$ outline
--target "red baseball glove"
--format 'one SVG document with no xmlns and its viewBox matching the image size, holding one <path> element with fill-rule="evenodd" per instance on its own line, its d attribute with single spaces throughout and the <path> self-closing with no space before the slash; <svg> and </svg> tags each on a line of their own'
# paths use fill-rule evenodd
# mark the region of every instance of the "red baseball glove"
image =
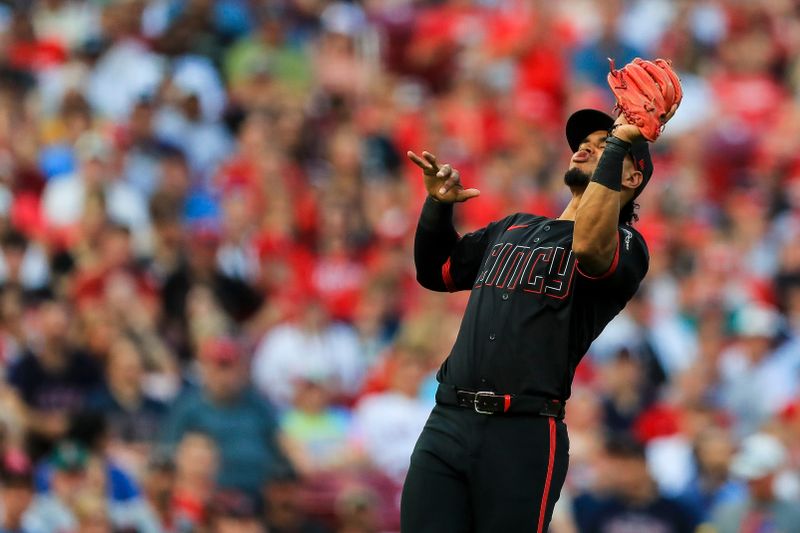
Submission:
<svg viewBox="0 0 800 533">
<path fill-rule="evenodd" d="M 609 58 L 610 70 L 607 80 L 617 102 L 615 107 L 624 115 L 628 122 L 639 127 L 642 134 L 648 141 L 655 141 L 663 130 L 665 123 L 673 116 L 670 112 L 674 106 L 678 106 L 682 98 L 682 88 L 679 78 L 673 70 L 669 61 L 662 59 L 650 61 L 637 58 L 620 69 L 616 69 L 613 60 Z"/>
</svg>

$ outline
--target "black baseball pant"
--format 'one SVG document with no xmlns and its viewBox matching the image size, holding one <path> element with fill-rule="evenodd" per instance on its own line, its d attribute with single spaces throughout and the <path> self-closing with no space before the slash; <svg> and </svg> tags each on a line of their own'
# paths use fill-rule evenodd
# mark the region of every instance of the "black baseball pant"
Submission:
<svg viewBox="0 0 800 533">
<path fill-rule="evenodd" d="M 466 408 L 437 404 L 431 414 L 413 452 L 401 499 L 401 533 L 545 533 L 568 469 L 569 444 L 566 426 L 562 420 L 537 415 L 519 414 L 481 414 Z"/>
</svg>

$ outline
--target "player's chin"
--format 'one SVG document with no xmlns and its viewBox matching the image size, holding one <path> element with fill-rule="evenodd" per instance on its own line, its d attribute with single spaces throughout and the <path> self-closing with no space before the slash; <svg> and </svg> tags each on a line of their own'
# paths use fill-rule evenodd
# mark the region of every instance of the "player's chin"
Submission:
<svg viewBox="0 0 800 533">
<path fill-rule="evenodd" d="M 577 187 L 587 187 L 591 178 L 591 172 L 589 172 L 579 164 L 572 164 L 564 175 L 564 184 L 572 188 Z"/>
</svg>

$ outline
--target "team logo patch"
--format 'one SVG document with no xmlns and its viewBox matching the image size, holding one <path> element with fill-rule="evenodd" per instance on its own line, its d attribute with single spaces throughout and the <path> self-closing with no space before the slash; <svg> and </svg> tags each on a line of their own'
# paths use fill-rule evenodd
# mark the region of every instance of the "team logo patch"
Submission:
<svg viewBox="0 0 800 533">
<path fill-rule="evenodd" d="M 629 251 L 630 249 L 630 244 L 632 237 L 632 232 L 626 229 L 622 228 L 620 228 L 625 234 L 624 245 L 626 250 Z"/>
</svg>

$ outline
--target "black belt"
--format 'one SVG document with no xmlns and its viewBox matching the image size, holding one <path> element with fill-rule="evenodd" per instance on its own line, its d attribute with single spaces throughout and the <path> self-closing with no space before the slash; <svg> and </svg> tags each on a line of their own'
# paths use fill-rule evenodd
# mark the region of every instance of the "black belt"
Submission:
<svg viewBox="0 0 800 533">
<path fill-rule="evenodd" d="M 523 395 L 497 394 L 492 391 L 470 391 L 459 389 L 451 385 L 440 383 L 436 393 L 436 401 L 441 404 L 462 407 L 472 409 L 476 412 L 482 414 L 511 413 L 532 414 L 560 419 L 564 417 L 565 411 L 564 401 L 537 396 Z"/>
</svg>

